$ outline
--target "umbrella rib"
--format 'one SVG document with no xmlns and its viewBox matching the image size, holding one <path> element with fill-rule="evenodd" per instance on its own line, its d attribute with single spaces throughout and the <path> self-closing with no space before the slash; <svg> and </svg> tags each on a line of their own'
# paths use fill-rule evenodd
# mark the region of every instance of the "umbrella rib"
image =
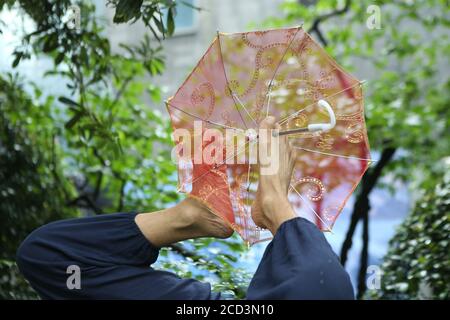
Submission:
<svg viewBox="0 0 450 320">
<path fill-rule="evenodd" d="M 252 166 L 251 165 L 249 160 L 247 175 L 247 179 L 246 196 L 246 202 L 248 206 L 249 200 L 249 192 L 251 184 L 250 177 L 251 170 Z M 249 142 L 249 149 L 250 147 L 250 146 L 253 141 Z M 248 213 L 248 208 L 247 210 L 247 215 Z M 250 148 L 249 151 L 250 153 Z"/>
<path fill-rule="evenodd" d="M 296 116 L 302 112 L 304 110 L 317 103 L 318 100 L 317 100 L 301 109 L 286 117 L 278 121 L 277 123 L 281 125 L 285 123 L 288 120 Z M 335 96 L 342 93 L 343 92 L 356 86 L 359 85 L 363 84 L 363 82 L 359 82 L 355 84 L 341 90 L 337 92 L 323 98 L 323 99 L 327 99 Z"/>
<path fill-rule="evenodd" d="M 359 160 L 363 160 L 371 162 L 376 162 L 379 160 L 373 160 L 369 158 L 362 158 L 358 157 L 341 155 L 330 153 L 314 150 L 296 146 L 293 146 L 293 148 L 303 150 L 309 152 L 321 154 L 330 156 L 343 158 Z"/>
<path fill-rule="evenodd" d="M 326 223 L 308 202 L 300 193 L 292 184 L 290 184 L 290 188 L 294 190 L 302 200 L 308 207 L 309 209 L 313 211 L 313 212 L 316 216 L 326 227 L 329 232 L 333 233 L 331 229 L 327 223 Z"/>
<path fill-rule="evenodd" d="M 270 82 L 269 87 L 268 93 L 267 104 L 266 113 L 266 117 L 268 117 L 270 104 L 271 96 L 271 91 L 272 85 Z"/>
<path fill-rule="evenodd" d="M 249 197 L 250 183 L 251 185 L 250 178 L 251 169 L 251 165 L 250 163 L 248 164 L 247 179 L 246 196 L 247 212 L 247 216 L 249 213 L 248 209 L 249 201 Z"/>
<path fill-rule="evenodd" d="M 270 100 L 270 96 L 272 88 L 273 81 L 277 73 L 279 68 L 281 65 L 283 60 L 286 55 L 299 31 L 303 28 L 300 25 L 297 29 L 297 30 L 293 36 L 283 54 L 283 55 L 280 60 L 269 83 L 269 87 L 266 94 L 266 98 L 268 95 L 268 101 L 266 111 L 266 117 L 268 116 L 269 112 Z"/>
<path fill-rule="evenodd" d="M 225 79 L 227 87 L 230 92 L 232 96 L 232 99 L 234 103 L 235 109 L 237 110 L 240 117 L 246 129 L 248 129 L 248 127 L 236 103 L 234 96 L 235 95 L 231 88 L 229 84 L 228 78 L 226 73 L 223 59 L 222 46 L 221 48 L 220 34 L 218 30 L 217 32 L 217 37 L 220 55 L 220 58 Z"/>
<path fill-rule="evenodd" d="M 234 93 L 231 94 L 236 98 L 238 102 L 245 111 L 247 114 L 249 116 L 256 126 L 258 126 L 258 123 L 256 121 L 249 112 L 238 96 Z"/>
<path fill-rule="evenodd" d="M 192 117 L 200 120 L 204 122 L 219 126 L 229 129 L 245 132 L 243 129 L 230 126 L 213 121 L 201 118 L 201 117 L 179 108 L 170 104 L 171 103 L 166 102 L 167 106 L 174 108 Z"/>
<path fill-rule="evenodd" d="M 250 181 L 251 165 L 250 163 L 249 163 L 247 175 L 247 192 L 249 191 L 251 182 Z M 247 199 L 248 201 L 248 196 Z"/>
</svg>

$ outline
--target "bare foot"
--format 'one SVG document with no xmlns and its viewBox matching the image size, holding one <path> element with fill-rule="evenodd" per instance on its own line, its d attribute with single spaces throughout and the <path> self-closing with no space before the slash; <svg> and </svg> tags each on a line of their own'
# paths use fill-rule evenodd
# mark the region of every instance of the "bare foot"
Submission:
<svg viewBox="0 0 450 320">
<path fill-rule="evenodd" d="M 195 198 L 188 197 L 178 205 L 182 206 L 183 216 L 181 219 L 185 219 L 185 221 L 179 221 L 182 223 L 190 226 L 193 231 L 204 237 L 228 238 L 232 235 L 234 231 L 224 219 L 213 213 L 203 204 Z"/>
<path fill-rule="evenodd" d="M 265 174 L 260 170 L 259 182 L 255 200 L 252 206 L 252 218 L 257 226 L 271 230 L 273 234 L 281 223 L 286 220 L 295 217 L 295 215 L 288 201 L 287 196 L 296 158 L 295 152 L 290 145 L 287 136 L 279 136 L 279 160 L 277 173 L 271 174 Z M 268 117 L 261 122 L 261 128 L 270 129 L 279 129 L 273 117 Z M 271 146 L 270 138 L 266 145 L 261 143 L 258 147 L 270 150 Z"/>
</svg>

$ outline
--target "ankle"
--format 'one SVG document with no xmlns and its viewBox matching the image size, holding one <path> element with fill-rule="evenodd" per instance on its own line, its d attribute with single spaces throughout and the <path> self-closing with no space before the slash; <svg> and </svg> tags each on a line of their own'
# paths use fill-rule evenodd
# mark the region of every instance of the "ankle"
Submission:
<svg viewBox="0 0 450 320">
<path fill-rule="evenodd" d="M 278 229 L 281 224 L 286 221 L 296 217 L 296 216 L 287 198 L 287 197 L 266 196 L 261 200 L 263 217 L 264 222 L 267 227 L 272 233 L 274 236 Z"/>
<path fill-rule="evenodd" d="M 191 230 L 195 228 L 202 214 L 201 211 L 202 210 L 199 206 L 194 203 L 192 199 L 188 198 L 182 201 L 173 208 L 176 215 L 172 220 L 174 228 L 178 230 L 183 230 L 187 229 Z"/>
</svg>

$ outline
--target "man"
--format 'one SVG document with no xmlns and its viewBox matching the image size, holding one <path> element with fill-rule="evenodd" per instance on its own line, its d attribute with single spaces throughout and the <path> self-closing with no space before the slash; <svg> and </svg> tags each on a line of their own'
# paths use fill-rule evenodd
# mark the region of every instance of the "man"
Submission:
<svg viewBox="0 0 450 320">
<path fill-rule="evenodd" d="M 21 271 L 43 299 L 220 299 L 220 293 L 213 293 L 209 284 L 191 279 L 181 279 L 172 273 L 153 269 L 149 266 L 157 260 L 159 248 L 187 239 L 203 237 L 227 238 L 234 232 L 223 219 L 215 215 L 195 199 L 189 197 L 174 207 L 152 213 L 120 213 L 53 222 L 33 231 L 22 244 L 17 253 L 17 262 Z M 247 299 L 354 299 L 353 290 L 348 276 L 323 235 L 313 223 L 296 216 L 287 198 L 288 189 L 294 166 L 295 155 L 285 135 L 279 139 L 279 168 L 275 175 L 260 175 L 256 199 L 252 208 L 252 217 L 256 224 L 271 231 L 274 237 L 268 246 L 248 289 Z M 67 268 L 72 265 L 79 266 L 81 277 L 80 288 L 70 290 L 67 285 Z M 262 122 L 261 127 L 268 129 L 276 128 L 274 118 L 268 117 Z"/>
</svg>

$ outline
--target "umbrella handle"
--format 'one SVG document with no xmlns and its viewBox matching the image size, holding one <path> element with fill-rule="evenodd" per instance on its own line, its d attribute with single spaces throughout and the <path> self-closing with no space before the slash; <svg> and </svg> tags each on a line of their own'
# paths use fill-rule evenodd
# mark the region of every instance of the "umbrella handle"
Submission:
<svg viewBox="0 0 450 320">
<path fill-rule="evenodd" d="M 336 119 L 335 114 L 330 105 L 327 101 L 326 101 L 322 99 L 318 101 L 318 105 L 323 108 L 327 111 L 330 119 L 329 123 L 317 123 L 309 124 L 306 128 L 302 128 L 290 130 L 282 131 L 279 132 L 278 135 L 284 135 L 297 133 L 304 132 L 328 131 L 334 128 L 336 124 Z"/>
<path fill-rule="evenodd" d="M 334 128 L 336 124 L 336 118 L 333 110 L 328 102 L 324 100 L 318 100 L 318 105 L 327 110 L 330 119 L 329 123 L 312 124 L 308 125 L 308 131 L 328 131 Z"/>
</svg>

